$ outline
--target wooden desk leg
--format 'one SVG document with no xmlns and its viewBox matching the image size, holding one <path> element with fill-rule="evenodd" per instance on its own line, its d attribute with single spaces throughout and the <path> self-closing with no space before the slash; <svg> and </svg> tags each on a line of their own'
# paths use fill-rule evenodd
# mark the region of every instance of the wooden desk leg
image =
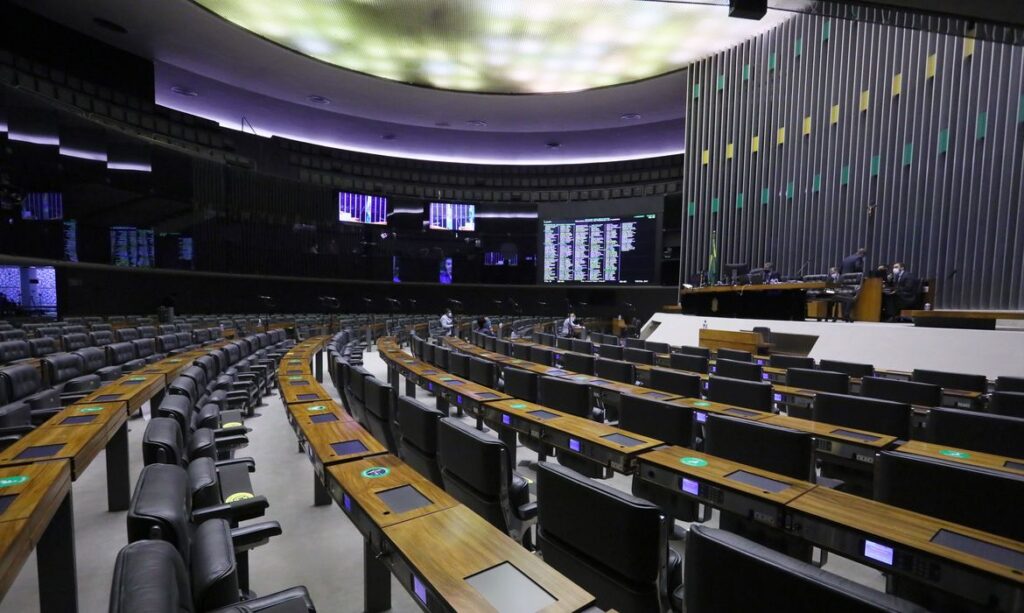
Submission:
<svg viewBox="0 0 1024 613">
<path fill-rule="evenodd" d="M 364 542 L 364 612 L 373 613 L 390 610 L 391 606 L 391 576 L 388 568 L 375 554 L 368 538 Z"/>
<path fill-rule="evenodd" d="M 406 378 L 405 387 L 405 392 L 406 396 L 412 398 L 416 398 L 416 386 L 415 381 L 411 378 Z"/>
<path fill-rule="evenodd" d="M 36 546 L 39 581 L 40 613 L 78 612 L 77 577 L 72 492 L 69 490 Z"/>
<path fill-rule="evenodd" d="M 128 426 L 126 421 L 118 429 L 107 444 L 105 453 L 108 505 L 109 512 L 128 510 L 131 496 L 128 438 Z"/>
<path fill-rule="evenodd" d="M 314 366 L 315 372 L 316 380 L 321 383 L 323 382 L 323 351 L 321 350 L 316 353 L 314 360 L 315 360 Z"/>
<path fill-rule="evenodd" d="M 315 471 L 313 475 L 314 483 L 314 506 L 323 506 L 331 504 L 332 500 L 326 488 L 318 477 Z"/>
</svg>

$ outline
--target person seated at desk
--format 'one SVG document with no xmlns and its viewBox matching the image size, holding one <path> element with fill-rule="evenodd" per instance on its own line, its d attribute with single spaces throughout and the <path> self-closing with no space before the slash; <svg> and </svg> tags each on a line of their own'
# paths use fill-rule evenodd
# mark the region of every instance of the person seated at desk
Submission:
<svg viewBox="0 0 1024 613">
<path fill-rule="evenodd" d="M 451 309 L 447 309 L 440 317 L 440 323 L 442 330 L 442 334 L 445 336 L 451 336 L 454 328 L 454 322 Z"/>
<path fill-rule="evenodd" d="M 842 259 L 839 268 L 839 273 L 843 274 L 863 272 L 867 252 L 866 248 L 862 247 L 855 252 Z"/>
<path fill-rule="evenodd" d="M 886 281 L 883 290 L 886 321 L 901 321 L 900 313 L 903 309 L 912 308 L 918 303 L 920 288 L 920 283 L 917 277 L 910 273 L 901 262 L 895 262 L 892 267 L 891 272 Z"/>
<path fill-rule="evenodd" d="M 490 336 L 495 336 L 490 319 L 487 317 L 479 317 L 476 322 L 477 326 L 477 332 Z"/>
<path fill-rule="evenodd" d="M 561 327 L 561 335 L 565 337 L 576 338 L 581 338 L 584 330 L 584 326 L 578 324 L 576 321 L 575 313 L 570 312 Z"/>
<path fill-rule="evenodd" d="M 767 284 L 772 283 L 777 283 L 781 281 L 779 273 L 775 271 L 773 262 L 765 262 L 763 266 L 763 276 L 764 274 L 763 282 Z"/>
</svg>

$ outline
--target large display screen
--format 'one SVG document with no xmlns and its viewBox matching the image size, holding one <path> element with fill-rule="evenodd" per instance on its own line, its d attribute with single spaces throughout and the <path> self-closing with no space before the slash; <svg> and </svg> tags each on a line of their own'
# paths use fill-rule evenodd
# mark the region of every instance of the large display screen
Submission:
<svg viewBox="0 0 1024 613">
<path fill-rule="evenodd" d="M 344 222 L 383 225 L 387 223 L 387 197 L 345 192 L 338 192 L 338 220 Z"/>
<path fill-rule="evenodd" d="M 28 193 L 22 203 L 22 207 L 21 216 L 23 220 L 44 221 L 55 220 L 59 220 L 63 218 L 63 210 L 62 193 L 47 192 L 47 193 Z"/>
<path fill-rule="evenodd" d="M 116 226 L 110 228 L 110 245 L 111 263 L 117 266 L 134 267 L 150 267 L 154 265 L 155 256 L 154 233 L 152 229 L 143 229 L 126 226 Z"/>
<path fill-rule="evenodd" d="M 429 210 L 429 228 L 434 229 L 462 231 L 475 231 L 475 205 L 469 204 L 443 203 L 430 203 Z"/>
<path fill-rule="evenodd" d="M 626 216 L 543 221 L 543 244 L 542 279 L 544 283 L 628 284 L 644 284 L 653 282 L 655 271 L 654 263 L 657 226 L 656 213 Z"/>
</svg>

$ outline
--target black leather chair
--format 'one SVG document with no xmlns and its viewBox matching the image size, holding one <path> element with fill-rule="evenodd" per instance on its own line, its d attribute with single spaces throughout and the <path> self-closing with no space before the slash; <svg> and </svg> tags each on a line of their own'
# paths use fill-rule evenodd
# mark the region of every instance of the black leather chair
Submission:
<svg viewBox="0 0 1024 613">
<path fill-rule="evenodd" d="M 645 341 L 638 338 L 628 337 L 624 339 L 624 347 L 626 348 L 645 349 Z"/>
<path fill-rule="evenodd" d="M 510 356 L 512 353 L 512 343 L 509 341 L 501 339 L 496 339 L 495 344 L 495 352 L 503 355 Z"/>
<path fill-rule="evenodd" d="M 787 369 L 791 368 L 812 369 L 816 366 L 813 358 L 806 356 L 796 356 L 781 354 L 772 354 L 769 358 L 768 366 L 775 368 L 780 368 Z"/>
<path fill-rule="evenodd" d="M 708 399 L 715 402 L 761 411 L 770 412 L 772 408 L 772 388 L 770 383 L 764 382 L 757 382 L 734 379 L 712 375 L 709 379 L 706 394 Z"/>
<path fill-rule="evenodd" d="M 1024 377 L 1020 377 L 998 376 L 995 382 L 995 391 L 1007 392 L 1024 393 Z"/>
<path fill-rule="evenodd" d="M 468 379 L 470 375 L 470 356 L 456 352 L 451 352 L 448 357 L 448 372 L 459 377 Z"/>
<path fill-rule="evenodd" d="M 601 378 L 634 385 L 636 384 L 636 374 L 635 365 L 631 362 L 620 360 L 612 360 L 603 358 L 599 358 L 595 361 L 593 374 Z"/>
<path fill-rule="evenodd" d="M 586 355 L 578 353 L 564 353 L 561 357 L 561 366 L 567 370 L 582 374 L 595 374 L 595 359 L 593 355 Z"/>
<path fill-rule="evenodd" d="M 93 347 L 86 347 L 73 352 L 73 353 L 81 358 L 83 367 L 83 372 L 91 374 L 96 374 L 100 376 L 101 382 L 107 382 L 115 380 L 121 376 L 122 370 L 120 365 L 108 366 L 106 360 L 106 353 L 103 348 Z"/>
<path fill-rule="evenodd" d="M 436 346 L 433 349 L 431 363 L 441 370 L 448 371 L 448 356 L 451 350 L 446 347 Z"/>
<path fill-rule="evenodd" d="M 528 360 L 537 363 L 550 366 L 554 364 L 554 358 L 555 352 L 538 346 L 529 346 L 529 356 Z"/>
<path fill-rule="evenodd" d="M 143 453 L 144 465 L 165 464 L 180 466 L 188 471 L 192 508 L 210 507 L 252 496 L 254 491 L 249 474 L 255 471 L 255 464 L 252 458 L 222 458 L 217 436 L 211 430 L 201 429 L 192 432 L 187 438 L 176 420 L 170 417 L 155 417 L 149 421 L 143 434 Z"/>
<path fill-rule="evenodd" d="M 669 344 L 665 342 L 661 342 L 645 341 L 645 349 L 653 352 L 656 354 L 666 354 L 670 353 L 670 348 Z"/>
<path fill-rule="evenodd" d="M 91 345 L 97 347 L 102 347 L 106 345 L 113 344 L 115 340 L 113 332 L 109 330 L 92 330 L 89 334 Z"/>
<path fill-rule="evenodd" d="M 114 343 L 105 346 L 106 360 L 107 364 L 113 366 L 120 366 L 122 373 L 137 370 L 145 366 L 145 360 L 137 358 L 134 345 L 128 342 L 123 343 Z"/>
<path fill-rule="evenodd" d="M 361 366 L 350 366 L 348 370 L 348 379 L 346 382 L 346 391 L 350 407 L 353 415 L 360 424 L 368 429 L 368 418 L 366 417 L 365 400 L 365 380 L 373 376 L 366 369 Z"/>
<path fill-rule="evenodd" d="M 134 328 L 119 328 L 115 333 L 118 342 L 130 342 L 141 338 L 138 329 Z"/>
<path fill-rule="evenodd" d="M 131 543 L 121 549 L 116 559 L 108 611 L 112 613 L 131 613 L 142 611 L 149 613 L 201 613 L 215 607 L 217 613 L 315 613 L 315 607 L 305 587 L 294 587 L 265 596 L 239 601 L 238 567 L 232 551 L 233 544 L 230 529 L 222 522 L 216 528 L 211 521 L 211 527 L 203 529 L 202 537 L 196 539 L 195 547 L 203 546 L 204 552 L 197 552 L 193 557 L 202 561 L 187 569 L 179 552 L 168 542 L 157 540 L 142 540 Z"/>
<path fill-rule="evenodd" d="M 414 399 L 402 396 L 398 398 L 397 407 L 398 420 L 400 427 L 399 457 L 422 475 L 440 487 L 444 486 L 437 457 L 438 449 L 438 423 L 444 416 L 441 412 Z"/>
<path fill-rule="evenodd" d="M 988 405 L 988 410 L 993 414 L 1011 417 L 1024 418 L 1024 393 L 1005 391 L 995 391 L 990 394 Z"/>
<path fill-rule="evenodd" d="M 864 377 L 861 381 L 861 394 L 866 397 L 877 398 L 926 407 L 936 407 L 941 406 L 942 388 L 937 385 L 877 377 Z"/>
<path fill-rule="evenodd" d="M 750 352 L 725 348 L 721 348 L 716 351 L 716 360 L 726 359 L 729 360 L 744 361 L 749 362 L 753 360 L 752 355 Z"/>
<path fill-rule="evenodd" d="M 818 363 L 818 368 L 825 371 L 829 371 L 845 373 L 852 378 L 859 378 L 869 376 L 873 376 L 875 371 L 873 365 L 867 364 L 839 361 L 835 360 L 821 359 Z"/>
<path fill-rule="evenodd" d="M 594 354 L 594 346 L 591 340 L 573 339 L 571 348 L 574 352 L 592 355 Z"/>
<path fill-rule="evenodd" d="M 29 352 L 31 357 L 39 358 L 47 356 L 58 352 L 59 348 L 56 339 L 51 337 L 41 337 L 39 338 L 33 338 L 28 340 Z"/>
<path fill-rule="evenodd" d="M 681 610 L 681 559 L 667 545 L 672 522 L 656 505 L 585 477 L 563 467 L 542 463 L 538 465 L 537 490 L 540 507 L 538 517 L 538 545 L 545 562 L 596 597 L 596 605 L 603 609 L 614 609 L 623 613 Z"/>
<path fill-rule="evenodd" d="M 36 335 L 39 337 L 47 337 L 55 340 L 59 339 L 63 332 L 61 328 L 56 326 L 44 326 L 36 328 Z"/>
<path fill-rule="evenodd" d="M 622 360 L 623 356 L 624 348 L 616 344 L 601 344 L 598 350 L 598 356 L 601 358 L 617 360 Z"/>
<path fill-rule="evenodd" d="M 167 394 L 153 412 L 153 417 L 170 418 L 175 420 L 178 424 L 188 451 L 188 456 L 193 458 L 196 454 L 193 448 L 209 446 L 216 454 L 215 459 L 230 459 L 236 450 L 247 445 L 248 441 L 246 435 L 247 431 L 239 411 L 223 411 L 215 404 L 209 403 L 196 408 L 192 406 L 188 396 L 179 394 Z M 194 437 L 193 433 L 201 433 Z"/>
<path fill-rule="evenodd" d="M 683 345 L 675 348 L 672 353 L 702 357 L 710 359 L 711 357 L 711 352 L 709 348 Z"/>
<path fill-rule="evenodd" d="M 718 376 L 749 381 L 760 381 L 764 380 L 763 371 L 763 367 L 753 362 L 724 359 L 718 358 L 714 367 L 714 374 Z"/>
<path fill-rule="evenodd" d="M 987 378 L 983 375 L 977 375 L 921 369 L 913 369 L 910 381 L 935 385 L 944 388 L 971 391 L 982 393 L 987 392 L 988 384 Z"/>
<path fill-rule="evenodd" d="M 177 327 L 173 324 L 161 324 L 157 326 L 159 335 L 172 335 L 177 333 Z"/>
<path fill-rule="evenodd" d="M 825 611 L 837 613 L 927 613 L 924 608 L 825 571 L 726 531 L 696 525 L 690 527 L 686 540 L 683 600 L 686 613 L 718 613 L 724 611 L 785 611 L 789 613 L 817 613 Z"/>
<path fill-rule="evenodd" d="M 155 338 L 159 335 L 156 326 L 147 325 L 143 325 L 136 328 L 140 335 L 140 338 Z"/>
<path fill-rule="evenodd" d="M 629 347 L 628 346 L 623 349 L 623 360 L 634 363 L 640 364 L 653 365 L 655 361 L 655 353 L 646 349 Z"/>
<path fill-rule="evenodd" d="M 619 406 L 619 427 L 625 430 L 660 440 L 667 443 L 688 448 L 692 446 L 693 436 L 693 411 L 689 408 L 654 399 L 650 399 L 630 394 L 621 394 Z"/>
<path fill-rule="evenodd" d="M 141 359 L 147 364 L 152 364 L 165 358 L 166 356 L 156 352 L 156 343 L 155 339 L 149 338 L 137 339 L 130 341 L 134 348 L 137 359 Z"/>
<path fill-rule="evenodd" d="M 493 362 L 473 356 L 469 361 L 469 379 L 475 383 L 493 389 L 498 389 L 499 385 L 497 368 Z"/>
<path fill-rule="evenodd" d="M 5 365 L 10 364 L 30 358 L 29 344 L 23 340 L 7 340 L 0 343 L 0 365 Z"/>
<path fill-rule="evenodd" d="M 649 386 L 655 390 L 671 393 L 690 398 L 701 398 L 702 379 L 697 375 L 663 368 L 653 368 L 649 371 L 650 381 Z"/>
<path fill-rule="evenodd" d="M 909 440 L 912 414 L 912 409 L 908 403 L 850 395 L 817 393 L 812 403 L 812 416 L 815 421 L 894 436 L 901 440 Z"/>
<path fill-rule="evenodd" d="M 224 393 L 227 407 L 236 410 L 244 411 L 247 416 L 252 416 L 261 399 L 258 377 L 251 373 L 241 373 L 231 367 L 223 368 L 222 354 L 212 352 L 196 359 L 193 364 L 202 369 L 206 379 L 206 388 L 210 394 L 219 391 Z M 151 342 L 152 339 L 142 339 L 135 342 Z M 194 372 L 189 369 L 186 373 Z"/>
<path fill-rule="evenodd" d="M 593 406 L 588 385 L 554 377 L 543 376 L 538 379 L 538 386 L 537 403 L 556 409 L 563 412 L 598 421 L 603 421 L 603 413 Z"/>
<path fill-rule="evenodd" d="M 705 356 L 692 355 L 681 353 L 672 353 L 670 356 L 670 367 L 674 369 L 703 374 L 708 374 L 709 370 L 709 358 Z"/>
<path fill-rule="evenodd" d="M 41 362 L 45 381 L 48 386 L 59 393 L 61 405 L 72 404 L 84 397 L 101 385 L 100 375 L 84 373 L 83 362 L 81 356 L 71 353 L 58 353 L 46 357 Z"/>
<path fill-rule="evenodd" d="M 788 386 L 811 390 L 840 394 L 849 394 L 850 375 L 841 372 L 799 368 L 788 368 L 786 372 L 786 385 Z"/>
<path fill-rule="evenodd" d="M 529 501 L 528 481 L 514 472 L 510 455 L 504 443 L 452 418 L 442 418 L 438 425 L 438 451 L 437 458 L 445 490 L 500 530 L 530 547 L 529 529 L 537 514 L 537 505 Z"/>
<path fill-rule="evenodd" d="M 4 388 L 0 395 L 4 400 L 4 405 L 0 410 L 13 410 L 5 407 L 12 404 L 27 405 L 31 416 L 31 422 L 35 425 L 41 424 L 61 410 L 60 399 L 58 392 L 43 386 L 40 370 L 32 365 L 24 364 L 14 364 L 0 369 L 0 387 Z"/>
<path fill-rule="evenodd" d="M 1024 419 L 948 408 L 933 408 L 929 412 L 926 428 L 926 439 L 930 442 L 937 444 L 1016 458 L 1024 458 Z"/>
<path fill-rule="evenodd" d="M 179 344 L 179 340 L 175 334 L 164 334 L 156 337 L 157 347 L 158 352 L 167 355 L 178 352 Z"/>
<path fill-rule="evenodd" d="M 568 337 L 557 337 L 555 344 L 555 348 L 566 351 L 572 351 L 572 339 Z"/>
<path fill-rule="evenodd" d="M 433 353 L 436 345 L 426 342 L 422 344 L 422 353 L 421 360 L 429 364 L 433 364 Z"/>
<path fill-rule="evenodd" d="M 531 361 L 531 346 L 518 343 L 512 343 L 512 357 L 522 360 Z"/>
<path fill-rule="evenodd" d="M 394 408 L 392 404 L 392 386 L 372 376 L 364 378 L 364 399 L 365 415 L 368 429 L 375 438 L 386 446 L 390 453 L 397 454 L 398 450 L 392 427 L 392 423 Z"/>
<path fill-rule="evenodd" d="M 197 508 L 191 507 L 191 494 L 187 471 L 179 466 L 167 464 L 150 464 L 141 471 L 131 500 L 127 516 L 127 531 L 129 543 L 150 539 L 163 540 L 173 545 L 187 565 L 207 565 L 214 559 L 224 568 L 228 567 L 232 548 L 239 570 L 236 584 L 226 586 L 221 583 L 223 576 L 210 572 L 213 578 L 209 587 L 202 589 L 195 599 L 203 610 L 234 602 L 249 593 L 248 552 L 282 532 L 278 522 L 264 522 L 240 526 L 238 522 L 262 516 L 268 505 L 265 497 L 259 496 L 216 506 Z M 226 532 L 229 536 L 220 547 L 212 548 L 207 541 L 213 531 L 222 536 Z M 215 557 L 210 555 L 219 550 L 223 553 Z"/>
<path fill-rule="evenodd" d="M 0 341 L 5 341 L 17 340 L 24 341 L 28 338 L 26 333 L 23 329 L 11 328 L 13 329 L 0 330 Z"/>
<path fill-rule="evenodd" d="M 69 334 L 66 334 L 61 337 L 61 344 L 65 352 L 72 352 L 82 348 L 90 346 L 90 341 L 88 335 L 85 333 L 73 333 Z"/>
</svg>

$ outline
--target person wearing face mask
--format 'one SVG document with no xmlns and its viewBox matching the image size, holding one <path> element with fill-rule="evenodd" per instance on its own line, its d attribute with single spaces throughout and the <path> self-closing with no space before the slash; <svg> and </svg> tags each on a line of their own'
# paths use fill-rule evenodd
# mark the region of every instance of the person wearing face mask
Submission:
<svg viewBox="0 0 1024 613">
<path fill-rule="evenodd" d="M 899 321 L 900 313 L 903 309 L 912 307 L 917 303 L 920 285 L 916 276 L 909 272 L 901 262 L 895 262 L 892 267 L 890 274 L 886 281 L 885 296 L 885 304 L 888 321 Z"/>
</svg>

